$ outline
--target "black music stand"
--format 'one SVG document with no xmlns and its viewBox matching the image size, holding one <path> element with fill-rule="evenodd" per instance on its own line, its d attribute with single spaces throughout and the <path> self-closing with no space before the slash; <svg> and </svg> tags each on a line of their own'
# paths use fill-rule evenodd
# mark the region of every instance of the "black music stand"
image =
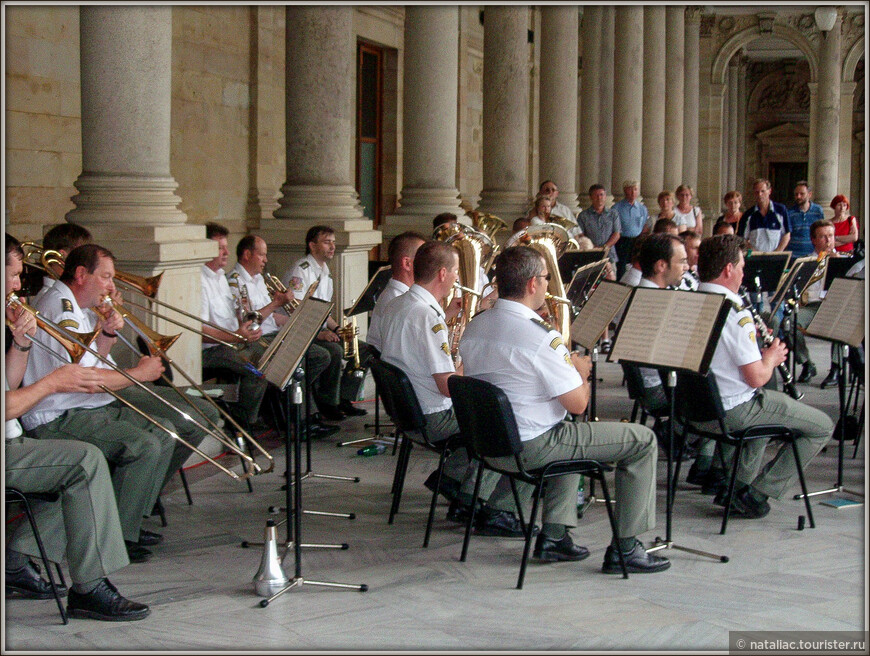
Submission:
<svg viewBox="0 0 870 656">
<path fill-rule="evenodd" d="M 849 364 L 848 351 L 849 347 L 859 348 L 864 337 L 864 281 L 859 279 L 843 278 L 834 278 L 830 287 L 818 310 L 806 329 L 806 334 L 833 343 L 839 347 L 841 354 L 841 371 L 838 381 L 839 421 L 839 435 L 837 477 L 834 487 L 814 492 L 808 493 L 807 497 L 833 493 L 846 493 L 864 498 L 863 493 L 846 489 L 843 485 L 843 472 L 846 435 L 846 417 L 848 413 L 846 398 L 846 390 Z M 793 499 L 802 499 L 803 495 L 798 493 Z"/>
<path fill-rule="evenodd" d="M 750 292 L 760 294 L 764 292 L 775 292 L 783 278 L 791 256 L 789 252 L 753 252 L 745 259 L 744 270 L 744 284 Z"/>
<path fill-rule="evenodd" d="M 728 563 L 728 557 L 698 550 L 675 544 L 672 539 L 674 429 L 675 407 L 675 387 L 679 371 L 703 374 L 707 372 L 730 308 L 728 298 L 722 294 L 633 287 L 627 310 L 620 321 L 608 361 L 613 362 L 620 361 L 642 366 L 657 368 L 666 372 L 671 418 L 668 429 L 666 512 L 666 538 L 657 537 L 647 552 L 652 552 L 664 549 L 676 549 Z M 672 321 L 673 316 L 680 316 L 680 321 Z"/>
<path fill-rule="evenodd" d="M 559 257 L 557 262 L 561 279 L 563 283 L 567 283 L 572 280 L 578 269 L 594 262 L 607 259 L 609 247 L 599 247 L 583 251 L 569 251 L 564 253 Z"/>
<path fill-rule="evenodd" d="M 374 308 L 378 298 L 389 282 L 392 274 L 390 263 L 378 262 L 369 262 L 369 268 L 370 280 L 356 301 L 352 306 L 344 310 L 345 316 L 352 316 L 358 314 L 371 312 Z M 364 429 L 375 428 L 375 438 L 381 437 L 380 432 L 380 404 L 376 394 L 375 403 L 375 424 L 364 424 Z M 346 446 L 371 441 L 372 438 L 361 438 L 338 443 L 335 446 Z M 395 445 L 395 438 L 391 438 L 393 442 Z"/>
<path fill-rule="evenodd" d="M 784 304 L 783 323 L 789 322 L 788 326 L 783 325 L 783 332 L 790 331 L 792 340 L 792 348 L 789 353 L 790 366 L 792 373 L 792 379 L 796 380 L 795 372 L 796 364 L 793 347 L 797 339 L 797 312 L 801 297 L 818 267 L 819 260 L 814 255 L 795 259 L 791 267 L 784 276 L 770 302 L 771 309 L 770 314 L 771 319 L 775 316 L 780 305 Z"/>
<path fill-rule="evenodd" d="M 288 475 L 288 483 L 286 487 L 286 500 L 288 512 L 287 531 L 287 555 L 291 547 L 294 551 L 295 573 L 287 585 L 267 599 L 260 600 L 259 606 L 265 608 L 272 601 L 291 589 L 305 584 L 324 587 L 334 587 L 366 591 L 369 587 L 364 584 L 349 584 L 308 580 L 302 577 L 301 549 L 302 483 L 301 448 L 302 432 L 300 407 L 303 401 L 303 387 L 304 371 L 299 365 L 334 304 L 306 296 L 296 309 L 288 322 L 264 354 L 259 364 L 265 378 L 286 394 L 287 443 L 285 452 Z M 294 426 L 293 454 L 291 458 L 290 425 Z M 291 464 L 293 481 L 290 485 Z M 347 548 L 346 544 L 338 548 Z"/>
</svg>

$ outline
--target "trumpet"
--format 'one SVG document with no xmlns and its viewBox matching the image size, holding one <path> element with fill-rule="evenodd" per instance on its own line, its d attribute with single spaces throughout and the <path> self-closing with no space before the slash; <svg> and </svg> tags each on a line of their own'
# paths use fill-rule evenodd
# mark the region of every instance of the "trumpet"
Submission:
<svg viewBox="0 0 870 656">
<path fill-rule="evenodd" d="M 93 310 L 101 317 L 105 311 L 99 306 L 107 306 L 109 310 L 115 309 L 144 341 L 152 357 L 160 357 L 177 370 L 193 388 L 197 390 L 205 400 L 215 408 L 223 418 L 231 424 L 247 441 L 255 446 L 269 460 L 269 467 L 265 472 L 273 471 L 274 465 L 273 457 L 255 441 L 251 435 L 225 410 L 212 399 L 198 383 L 169 357 L 166 351 L 181 335 L 165 337 L 152 330 L 122 305 L 107 295 L 102 300 L 101 304 Z M 255 469 L 255 473 L 263 471 L 259 464 L 250 456 L 217 433 L 220 429 L 213 424 L 214 431 L 208 429 L 198 423 L 194 422 L 220 442 L 234 451 Z M 184 393 L 170 380 L 164 374 L 163 379 L 182 399 L 190 403 Z M 125 346 L 138 354 L 138 349 L 117 332 Z M 208 423 L 212 423 L 205 415 L 202 415 Z"/>
<path fill-rule="evenodd" d="M 287 290 L 282 281 L 268 271 L 263 273 L 264 282 L 271 298 L 274 298 L 279 293 L 286 293 Z M 282 307 L 288 316 L 298 307 L 299 302 L 292 296 Z"/>
<path fill-rule="evenodd" d="M 251 330 L 257 330 L 262 324 L 263 318 L 261 313 L 251 308 L 246 284 L 239 282 L 239 298 L 236 309 L 240 325 L 246 322 L 251 322 Z"/>
<path fill-rule="evenodd" d="M 356 315 L 345 321 L 347 322 L 335 331 L 342 340 L 344 350 L 343 355 L 344 359 L 352 361 L 353 365 L 350 371 L 351 375 L 361 378 L 364 374 L 364 369 L 360 366 L 359 349 L 359 329 L 356 322 Z"/>
<path fill-rule="evenodd" d="M 89 345 L 95 338 L 100 329 L 99 324 L 93 332 L 84 334 L 74 333 L 45 318 L 35 309 L 25 303 L 12 291 L 6 296 L 6 306 L 23 310 L 34 316 L 38 327 L 59 342 L 67 352 L 72 362 L 78 363 L 85 353 L 89 353 L 116 372 L 206 431 L 200 424 L 154 392 L 144 384 L 113 363 L 110 359 L 103 356 Z M 241 476 L 218 462 L 196 447 L 188 442 L 115 392 L 104 385 L 99 385 L 101 390 L 109 394 L 126 406 L 218 468 L 224 473 L 237 480 L 248 478 L 255 473 L 253 469 Z M 31 342 L 66 364 L 64 358 L 58 353 L 38 340 L 31 338 Z"/>
</svg>

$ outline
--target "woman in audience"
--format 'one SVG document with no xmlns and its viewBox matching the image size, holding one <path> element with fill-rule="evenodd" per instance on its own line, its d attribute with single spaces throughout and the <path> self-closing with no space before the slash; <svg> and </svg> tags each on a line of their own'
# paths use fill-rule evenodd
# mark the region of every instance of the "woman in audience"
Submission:
<svg viewBox="0 0 870 656">
<path fill-rule="evenodd" d="M 858 237 L 858 227 L 857 218 L 849 213 L 850 207 L 848 198 L 844 194 L 839 194 L 832 199 L 831 206 L 835 213 L 832 219 L 835 230 L 835 248 L 837 252 L 851 252 Z"/>
<path fill-rule="evenodd" d="M 726 209 L 724 213 L 718 217 L 717 221 L 724 221 L 730 224 L 734 224 L 736 227 L 742 215 L 741 207 L 742 201 L 742 196 L 740 192 L 735 190 L 731 190 L 726 193 L 723 198 L 723 202 Z"/>
<path fill-rule="evenodd" d="M 698 207 L 690 205 L 693 194 L 691 187 L 687 185 L 680 185 L 676 190 L 675 195 L 677 200 L 677 204 L 674 209 L 674 220 L 679 227 L 681 233 L 690 230 L 703 235 L 703 213 Z"/>
</svg>

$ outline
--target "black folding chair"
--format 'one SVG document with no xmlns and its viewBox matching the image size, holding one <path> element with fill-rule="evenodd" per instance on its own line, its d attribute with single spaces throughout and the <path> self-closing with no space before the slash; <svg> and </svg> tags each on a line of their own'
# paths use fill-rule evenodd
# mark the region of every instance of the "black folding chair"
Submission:
<svg viewBox="0 0 870 656">
<path fill-rule="evenodd" d="M 45 551 L 43 542 L 29 500 L 36 500 L 46 502 L 56 502 L 60 495 L 56 493 L 26 493 L 14 487 L 5 487 L 6 505 L 19 502 L 23 504 L 26 516 L 36 541 L 40 556 L 62 619 L 63 624 L 68 624 L 68 618 L 59 593 L 52 571 L 52 564 L 49 560 Z M 56 569 L 62 586 L 67 586 L 59 563 L 55 563 Z"/>
<path fill-rule="evenodd" d="M 737 468 L 745 442 L 758 439 L 780 440 L 791 444 L 811 529 L 816 528 L 809 499 L 802 464 L 800 460 L 795 437 L 792 431 L 783 425 L 767 424 L 752 426 L 739 431 L 728 431 L 724 422 L 725 414 L 717 384 L 713 376 L 686 372 L 681 372 L 678 377 L 675 393 L 675 411 L 678 421 L 683 427 L 681 438 L 678 442 L 674 482 L 678 480 L 681 461 L 679 456 L 688 434 L 692 433 L 734 447 L 734 456 L 730 465 L 730 473 L 720 534 L 725 534 L 736 480 Z M 717 422 L 720 431 L 702 429 L 696 425 L 708 422 Z M 675 482 L 670 499 L 673 504 L 675 488 Z"/>
<path fill-rule="evenodd" d="M 458 448 L 465 446 L 464 441 L 458 433 L 443 441 L 432 441 L 427 431 L 426 420 L 407 375 L 400 369 L 378 358 L 372 358 L 371 369 L 383 401 L 385 409 L 395 425 L 397 439 L 402 438 L 392 488 L 393 498 L 388 523 L 392 524 L 399 507 L 411 450 L 415 442 L 427 449 L 439 454 L 439 460 L 435 490 L 432 495 L 423 546 L 428 547 L 438 495 L 441 485 L 446 458 Z"/>
<path fill-rule="evenodd" d="M 611 467 L 591 459 L 578 459 L 553 461 L 540 468 L 530 470 L 525 468 L 520 457 L 523 447 L 519 436 L 514 413 L 505 393 L 495 385 L 470 377 L 454 375 L 447 380 L 459 426 L 471 458 L 479 462 L 471 514 L 468 520 L 460 560 L 466 560 L 472 525 L 484 467 L 508 477 L 511 483 L 522 527 L 525 534 L 525 544 L 516 589 L 522 589 L 541 495 L 548 479 L 569 474 L 580 474 L 600 482 L 615 543 L 618 534 L 604 472 L 611 471 Z M 525 523 L 516 488 L 516 480 L 534 485 L 533 503 L 529 522 Z M 516 471 L 492 465 L 487 458 L 514 457 Z M 621 551 L 617 549 L 624 578 L 629 578 Z"/>
</svg>

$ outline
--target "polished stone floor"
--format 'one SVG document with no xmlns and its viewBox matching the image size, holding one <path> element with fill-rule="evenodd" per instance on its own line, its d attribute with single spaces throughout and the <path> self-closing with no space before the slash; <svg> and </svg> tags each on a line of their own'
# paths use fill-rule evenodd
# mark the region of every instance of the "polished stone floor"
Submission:
<svg viewBox="0 0 870 656">
<path fill-rule="evenodd" d="M 242 540 L 261 540 L 270 505 L 283 505 L 284 449 L 275 447 L 275 472 L 253 478 L 253 494 L 208 464 L 189 470 L 194 502 L 190 507 L 175 480 L 164 495 L 168 524 L 164 529 L 155 517 L 145 525 L 166 537 L 149 563 L 130 565 L 110 578 L 126 596 L 150 604 L 152 615 L 144 621 L 120 624 L 75 619 L 63 627 L 53 601 L 6 600 L 3 649 L 10 651 L 164 651 L 511 650 L 615 651 L 640 650 L 727 651 L 729 630 L 867 630 L 865 506 L 837 510 L 821 504 L 821 500 L 853 496 L 843 493 L 814 498 L 815 529 L 796 530 L 804 507 L 790 495 L 772 502 L 772 511 L 764 520 L 730 520 L 727 535 L 719 535 L 720 510 L 694 488 L 681 482 L 674 513 L 673 538 L 676 544 L 730 556 L 726 564 L 674 549 L 665 552 L 673 562 L 669 572 L 623 579 L 599 572 L 610 534 L 603 505 L 592 505 L 573 532 L 574 540 L 590 549 L 593 555 L 582 563 L 530 564 L 523 591 L 515 589 L 522 544 L 519 540 L 473 538 L 467 563 L 459 562 L 462 530 L 444 519 L 446 504 L 439 505 L 431 546 L 421 549 L 429 496 L 422 483 L 436 462 L 433 455 L 414 450 L 400 513 L 391 527 L 387 523 L 394 458 L 390 451 L 369 458 L 356 455 L 357 446 L 335 447 L 338 441 L 373 434 L 362 426 L 372 419 L 373 402 L 363 403 L 370 416 L 344 421 L 342 433 L 313 443 L 313 472 L 360 477 L 358 483 L 311 477 L 302 484 L 306 509 L 355 513 L 354 520 L 304 514 L 302 543 L 348 543 L 349 549 L 304 548 L 301 563 L 302 579 L 368 585 L 367 593 L 303 584 L 262 609 L 251 585 L 263 549 L 240 547 Z M 630 407 L 617 365 L 602 363 L 598 415 L 602 421 L 629 417 Z M 826 346 L 817 343 L 812 350 L 821 372 L 812 385 L 802 385 L 806 401 L 837 417 L 837 393 L 817 387 L 829 364 Z M 807 469 L 810 490 L 825 489 L 836 481 L 837 448 L 834 441 Z M 864 440 L 854 461 L 847 447 L 843 481 L 849 490 L 864 491 L 866 478 Z M 658 529 L 640 537 L 647 541 L 664 534 L 664 461 L 659 462 Z M 292 552 L 283 562 L 289 575 L 295 570 Z"/>
</svg>

